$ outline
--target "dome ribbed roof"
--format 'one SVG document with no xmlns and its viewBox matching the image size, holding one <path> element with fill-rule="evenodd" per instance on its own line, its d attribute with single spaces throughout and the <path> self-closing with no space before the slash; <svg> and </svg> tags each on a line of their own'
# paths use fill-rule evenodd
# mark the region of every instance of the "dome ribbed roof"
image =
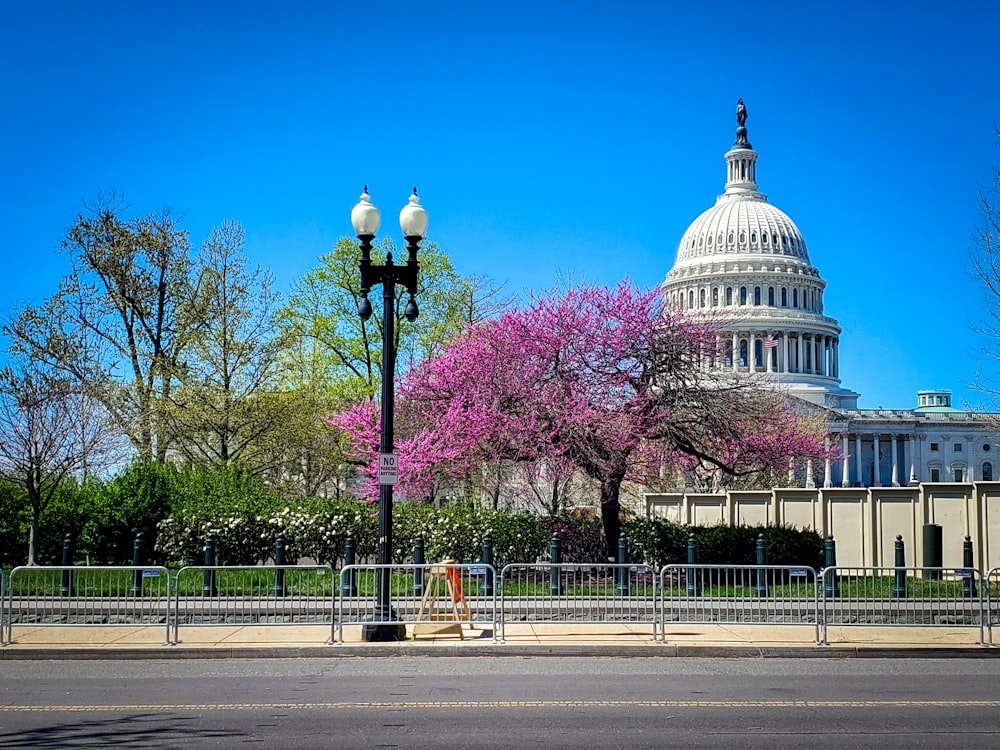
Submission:
<svg viewBox="0 0 1000 750">
<path fill-rule="evenodd" d="M 705 211 L 692 222 L 679 243 L 675 266 L 691 260 L 706 261 L 706 256 L 758 254 L 773 256 L 793 257 L 808 263 L 807 247 L 800 231 L 791 219 L 779 209 L 768 203 L 762 195 L 757 193 L 748 195 L 721 195 L 716 205 Z"/>
</svg>

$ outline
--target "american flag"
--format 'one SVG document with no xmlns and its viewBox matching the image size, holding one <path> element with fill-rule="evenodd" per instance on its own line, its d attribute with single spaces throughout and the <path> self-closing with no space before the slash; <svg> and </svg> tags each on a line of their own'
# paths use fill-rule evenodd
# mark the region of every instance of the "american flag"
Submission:
<svg viewBox="0 0 1000 750">
<path fill-rule="evenodd" d="M 777 348 L 779 345 L 779 340 L 777 334 L 775 334 L 768 338 L 765 343 L 764 346 L 768 348 Z"/>
</svg>

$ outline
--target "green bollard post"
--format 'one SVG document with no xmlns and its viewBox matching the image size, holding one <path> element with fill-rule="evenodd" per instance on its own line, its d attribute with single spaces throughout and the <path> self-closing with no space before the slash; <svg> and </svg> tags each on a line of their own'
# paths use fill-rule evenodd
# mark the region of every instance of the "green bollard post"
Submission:
<svg viewBox="0 0 1000 750">
<path fill-rule="evenodd" d="M 356 597 L 358 593 L 356 582 L 355 570 L 342 571 L 341 578 L 341 593 L 343 596 Z M 349 536 L 345 539 L 344 558 L 344 567 L 352 566 L 356 563 L 355 544 L 354 536 Z"/>
<path fill-rule="evenodd" d="M 892 598 L 907 598 L 908 594 L 907 589 L 907 576 L 905 566 L 905 552 L 904 543 L 901 535 L 897 535 L 895 542 L 895 556 L 894 560 L 895 568 L 895 574 L 894 585 L 892 591 Z"/>
<path fill-rule="evenodd" d="M 422 596 L 424 592 L 424 568 L 420 567 L 425 564 L 424 540 L 422 535 L 418 535 L 414 538 L 413 545 L 413 553 L 414 573 L 413 596 Z"/>
<path fill-rule="evenodd" d="M 962 596 L 965 598 L 974 598 L 978 596 L 975 578 L 973 547 L 972 541 L 970 536 L 966 535 L 963 542 L 963 560 L 964 576 L 962 582 Z"/>
<path fill-rule="evenodd" d="M 143 533 L 139 532 L 134 540 L 133 555 L 133 566 L 141 566 L 145 564 L 145 543 Z M 136 569 L 133 574 L 133 584 L 130 592 L 132 596 L 142 597 L 143 593 L 143 571 L 140 569 Z"/>
<path fill-rule="evenodd" d="M 616 569 L 617 575 L 616 594 L 626 596 L 630 595 L 630 571 L 629 567 L 620 567 Z M 629 545 L 627 537 L 624 531 L 622 531 L 619 538 L 618 545 L 618 561 L 619 565 L 628 566 L 630 562 L 629 553 Z"/>
<path fill-rule="evenodd" d="M 756 585 L 755 589 L 757 596 L 764 597 L 768 597 L 770 593 L 767 580 L 767 570 L 758 569 L 756 575 Z M 766 542 L 762 532 L 758 537 L 756 545 L 756 565 L 763 566 L 767 565 L 766 548 Z"/>
<path fill-rule="evenodd" d="M 493 596 L 495 592 L 495 584 L 493 578 L 493 567 L 494 563 L 493 542 L 491 535 L 486 535 L 483 539 L 481 547 L 482 553 L 481 563 L 486 566 L 480 588 L 480 595 L 487 596 Z"/>
<path fill-rule="evenodd" d="M 206 569 L 203 574 L 203 590 L 202 595 L 205 597 L 213 597 L 218 596 L 218 590 L 216 584 L 216 579 L 215 570 Z M 204 564 L 207 569 L 216 565 L 216 541 L 213 536 L 209 536 L 206 540 L 204 551 Z"/>
<path fill-rule="evenodd" d="M 687 563 L 689 567 L 686 568 L 686 590 L 687 596 L 693 597 L 702 595 L 702 578 L 701 571 L 695 568 L 698 564 L 698 544 L 695 536 L 692 532 L 688 537 L 687 552 Z"/>
<path fill-rule="evenodd" d="M 552 566 L 550 569 L 550 595 L 555 596 L 561 596 L 563 592 L 561 569 L 559 566 L 562 562 L 561 545 L 561 541 L 558 534 L 553 534 L 550 543 L 549 555 Z"/>
<path fill-rule="evenodd" d="M 832 535 L 827 535 L 825 542 L 825 559 L 823 576 L 824 596 L 831 598 L 836 598 L 840 596 L 839 577 L 834 569 L 836 566 L 836 543 Z"/>
<path fill-rule="evenodd" d="M 282 567 L 285 563 L 286 542 L 280 534 L 275 541 L 274 559 L 275 565 L 274 584 L 272 592 L 275 597 L 284 597 L 287 593 L 285 578 L 286 570 Z"/>
<path fill-rule="evenodd" d="M 71 568 L 73 564 L 74 550 L 74 541 L 71 534 L 66 534 L 63 542 L 62 561 L 63 570 L 61 576 L 60 595 L 66 597 L 73 596 L 73 579 Z"/>
</svg>

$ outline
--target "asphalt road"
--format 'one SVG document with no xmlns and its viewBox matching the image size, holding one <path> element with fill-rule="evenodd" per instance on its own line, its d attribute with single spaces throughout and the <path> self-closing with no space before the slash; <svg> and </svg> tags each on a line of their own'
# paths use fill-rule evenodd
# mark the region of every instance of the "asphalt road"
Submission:
<svg viewBox="0 0 1000 750">
<path fill-rule="evenodd" d="M 992 659 L 787 659 L 421 658 L 385 658 L 128 661 L 3 661 L 0 666 L 0 748 L 532 748 L 828 748 L 1000 748 L 1000 660 Z"/>
</svg>

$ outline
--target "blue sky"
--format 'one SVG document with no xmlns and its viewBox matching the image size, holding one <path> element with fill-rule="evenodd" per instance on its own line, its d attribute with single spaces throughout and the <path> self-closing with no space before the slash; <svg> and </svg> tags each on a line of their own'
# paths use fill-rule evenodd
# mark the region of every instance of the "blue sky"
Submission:
<svg viewBox="0 0 1000 750">
<path fill-rule="evenodd" d="M 746 100 L 761 190 L 797 223 L 827 287 L 825 310 L 841 322 L 841 382 L 861 394 L 862 407 L 912 408 L 920 388 L 952 388 L 956 402 L 979 400 L 971 388 L 982 342 L 969 326 L 982 317 L 982 294 L 969 273 L 968 256 L 979 215 L 977 197 L 1000 159 L 994 123 L 1000 120 L 1000 60 L 993 49 L 1000 16 L 995 2 L 589 2 L 198 2 L 14 2 L 6 4 L 0 32 L 0 250 L 5 270 L 0 288 L 0 315 L 52 293 L 67 266 L 54 249 L 80 210 L 103 189 L 124 193 L 135 214 L 172 208 L 198 245 L 225 218 L 245 225 L 250 259 L 274 272 L 283 291 L 351 228 L 348 215 L 365 183 L 383 214 L 383 232 L 400 236 L 395 216 L 416 184 L 431 217 L 428 235 L 449 253 L 460 273 L 488 275 L 516 293 L 551 287 L 559 277 L 613 284 L 626 276 L 647 288 L 664 280 L 686 226 L 724 189 L 724 153 L 733 141 L 735 101 Z"/>
</svg>

